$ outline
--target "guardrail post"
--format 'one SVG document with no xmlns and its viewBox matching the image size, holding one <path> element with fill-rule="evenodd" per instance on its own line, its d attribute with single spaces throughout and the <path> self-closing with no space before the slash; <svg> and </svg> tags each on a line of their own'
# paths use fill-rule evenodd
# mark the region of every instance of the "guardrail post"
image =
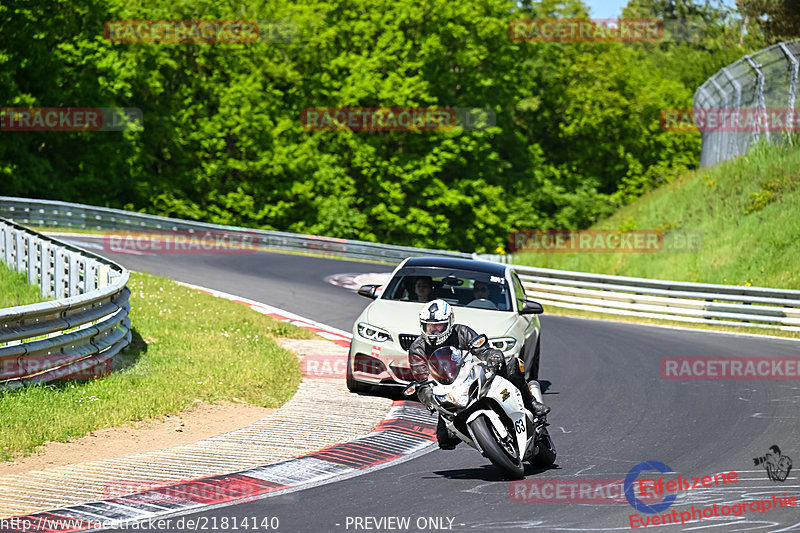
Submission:
<svg viewBox="0 0 800 533">
<path fill-rule="evenodd" d="M 28 266 L 28 283 L 33 285 L 37 284 L 38 279 L 37 272 L 39 265 L 37 254 L 40 244 L 40 239 L 32 235 L 28 243 L 28 258 L 27 262 Z"/>
<path fill-rule="evenodd" d="M 12 263 L 13 243 L 13 234 L 8 227 L 5 232 L 5 240 L 4 238 L 5 246 L 4 253 L 5 261 L 6 265 L 10 266 L 14 264 Z"/>
<path fill-rule="evenodd" d="M 15 258 L 14 269 L 19 273 L 23 272 L 25 267 L 25 260 L 26 258 L 24 237 L 21 233 L 17 232 L 15 240 Z"/>
<path fill-rule="evenodd" d="M 97 280 L 98 262 L 91 259 L 87 259 L 84 271 L 84 292 L 87 293 L 92 291 L 97 288 Z"/>
<path fill-rule="evenodd" d="M 61 250 L 56 248 L 54 251 L 54 274 L 53 278 L 55 291 L 55 299 L 62 299 L 65 297 L 66 267 L 65 253 Z"/>
<path fill-rule="evenodd" d="M 71 297 L 80 294 L 80 284 L 79 284 L 81 264 L 83 262 L 79 254 L 73 253 L 68 253 L 69 264 L 68 277 L 68 285 L 67 296 Z"/>
<path fill-rule="evenodd" d="M 99 266 L 98 270 L 97 279 L 97 284 L 98 288 L 102 288 L 108 285 L 110 276 L 110 267 L 104 264 Z"/>
<path fill-rule="evenodd" d="M 41 242 L 40 259 L 40 293 L 42 297 L 47 298 L 51 296 L 54 292 L 54 285 L 51 290 L 51 284 L 53 284 L 53 270 L 51 264 L 51 246 L 49 242 L 43 241 Z"/>
</svg>

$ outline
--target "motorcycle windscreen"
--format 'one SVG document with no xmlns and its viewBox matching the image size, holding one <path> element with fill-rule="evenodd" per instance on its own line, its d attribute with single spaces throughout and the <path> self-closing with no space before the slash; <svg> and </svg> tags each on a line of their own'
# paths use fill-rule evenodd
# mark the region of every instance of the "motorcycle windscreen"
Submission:
<svg viewBox="0 0 800 533">
<path fill-rule="evenodd" d="M 456 377 L 461 367 L 463 359 L 462 351 L 454 347 L 446 346 L 438 349 L 429 357 L 427 363 L 430 376 L 441 384 L 446 385 L 452 384 Z"/>
</svg>

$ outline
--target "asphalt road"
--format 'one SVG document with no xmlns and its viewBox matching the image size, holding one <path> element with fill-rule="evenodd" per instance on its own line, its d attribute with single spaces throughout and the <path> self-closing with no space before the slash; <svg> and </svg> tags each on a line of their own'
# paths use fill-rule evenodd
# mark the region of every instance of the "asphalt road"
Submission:
<svg viewBox="0 0 800 533">
<path fill-rule="evenodd" d="M 354 320 L 371 301 L 327 282 L 325 278 L 330 275 L 345 273 L 391 272 L 394 267 L 375 264 L 370 264 L 289 254 L 263 252 L 239 254 L 147 254 L 111 253 L 103 249 L 103 240 L 98 238 L 68 238 L 67 241 L 114 260 L 131 270 L 151 273 L 245 297 L 281 308 L 349 332 L 352 328 Z"/>
<path fill-rule="evenodd" d="M 763 467 L 755 467 L 753 458 L 764 455 L 774 443 L 788 456 L 800 462 L 800 384 L 796 381 L 681 381 L 661 379 L 659 361 L 666 356 L 800 356 L 800 342 L 737 336 L 544 315 L 543 319 L 541 374 L 547 403 L 552 407 L 550 431 L 559 454 L 555 467 L 545 471 L 526 470 L 527 480 L 550 481 L 620 480 L 640 461 L 661 461 L 685 477 L 699 477 L 719 472 L 738 471 L 738 480 L 723 487 L 683 491 L 668 512 L 770 498 L 774 495 L 800 496 L 800 483 L 795 469 L 785 482 L 770 481 Z M 350 531 L 590 531 L 631 529 L 630 515 L 637 512 L 626 502 L 579 502 L 562 499 L 555 503 L 516 501 L 511 496 L 527 494 L 503 478 L 480 454 L 462 444 L 455 451 L 437 451 L 353 478 L 245 504 L 212 509 L 175 518 L 194 519 L 208 530 L 229 531 L 235 522 L 267 531 L 263 517 L 277 517 L 280 532 Z M 111 257 L 130 269 L 145 271 L 255 299 L 349 331 L 355 318 L 370 301 L 323 281 L 331 274 L 389 271 L 376 265 L 292 255 L 259 253 L 250 255 L 115 255 Z M 748 510 L 744 515 L 705 519 L 686 525 L 655 526 L 660 530 L 679 531 L 701 528 L 716 531 L 800 531 L 800 506 L 759 512 Z M 97 240 L 79 239 L 96 245 Z"/>
</svg>

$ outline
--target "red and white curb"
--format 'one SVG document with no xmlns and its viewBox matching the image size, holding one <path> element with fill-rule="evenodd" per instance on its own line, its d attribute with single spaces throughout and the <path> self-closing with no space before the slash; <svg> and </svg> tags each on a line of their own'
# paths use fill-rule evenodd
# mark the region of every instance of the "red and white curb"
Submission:
<svg viewBox="0 0 800 533">
<path fill-rule="evenodd" d="M 407 458 L 430 447 L 435 440 L 436 421 L 419 403 L 408 401 L 395 401 L 385 419 L 369 434 L 349 442 L 332 445 L 304 456 L 233 473 L 202 478 L 145 491 L 0 520 L 0 532 L 19 533 L 34 531 L 45 533 L 64 533 L 125 526 L 159 517 L 196 511 L 206 508 L 250 502 L 266 497 L 348 477 Z M 185 286 L 247 305 L 258 312 L 312 331 L 342 346 L 349 347 L 351 334 L 265 304 L 212 289 L 181 283 Z"/>
<path fill-rule="evenodd" d="M 196 511 L 212 506 L 252 502 L 285 491 L 300 489 L 305 485 L 314 486 L 332 478 L 349 477 L 361 471 L 407 457 L 428 447 L 435 441 L 435 422 L 426 410 L 414 402 L 396 401 L 385 419 L 370 434 L 350 442 L 333 445 L 305 456 L 230 474 L 209 477 L 119 497 L 73 505 L 31 515 L 8 518 L 1 521 L 0 530 L 9 533 L 28 533 L 32 531 L 47 533 L 82 531 L 123 526 L 164 516 Z"/>
<path fill-rule="evenodd" d="M 330 276 L 324 279 L 329 283 L 345 288 L 349 290 L 356 291 L 363 285 L 371 284 L 380 285 L 385 285 L 391 276 L 391 273 L 362 273 L 358 274 L 338 274 Z"/>
</svg>

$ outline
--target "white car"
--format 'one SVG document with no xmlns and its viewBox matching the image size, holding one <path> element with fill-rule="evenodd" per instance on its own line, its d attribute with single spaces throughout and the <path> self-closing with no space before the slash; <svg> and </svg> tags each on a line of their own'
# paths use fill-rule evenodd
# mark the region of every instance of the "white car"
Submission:
<svg viewBox="0 0 800 533">
<path fill-rule="evenodd" d="M 347 387 L 352 392 L 363 391 L 374 385 L 406 385 L 412 381 L 408 358 L 408 348 L 420 334 L 419 313 L 425 302 L 435 298 L 443 299 L 454 307 L 455 323 L 467 324 L 479 334 L 487 334 L 492 346 L 503 351 L 508 364 L 518 365 L 517 356 L 523 361 L 526 380 L 538 379 L 540 326 L 537 315 L 543 312 L 542 305 L 526 298 L 524 289 L 516 272 L 508 265 L 463 259 L 431 257 L 418 257 L 405 259 L 394 271 L 385 285 L 364 285 L 358 290 L 359 294 L 374 299 L 359 316 L 354 325 L 347 366 Z M 417 295 L 417 279 L 423 285 L 432 284 L 433 290 L 423 302 Z M 427 293 L 422 286 L 421 292 Z"/>
</svg>

